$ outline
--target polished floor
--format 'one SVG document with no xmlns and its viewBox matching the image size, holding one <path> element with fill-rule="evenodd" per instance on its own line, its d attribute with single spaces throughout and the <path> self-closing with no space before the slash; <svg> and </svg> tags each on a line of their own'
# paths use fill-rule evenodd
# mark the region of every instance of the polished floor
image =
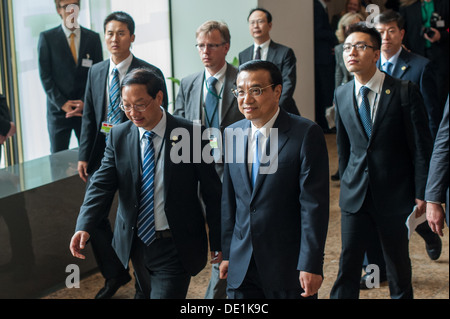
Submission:
<svg viewBox="0 0 450 319">
<path fill-rule="evenodd" d="M 443 249 L 440 258 L 436 261 L 431 261 L 425 250 L 425 244 L 421 237 L 415 233 L 411 236 L 410 247 L 410 257 L 412 262 L 414 297 L 418 299 L 449 299 L 449 232 L 446 226 L 443 239 L 442 237 Z M 340 236 L 340 211 L 338 206 L 339 188 L 339 182 L 330 181 L 330 220 L 325 253 L 324 274 L 324 281 L 319 293 L 319 299 L 329 299 L 329 293 L 337 275 L 341 245 Z M 62 289 L 50 294 L 43 298 L 50 299 L 92 299 L 105 282 L 100 274 L 96 273 L 82 280 L 80 284 L 80 288 Z M 210 268 L 208 264 L 203 271 L 192 279 L 188 295 L 188 299 L 203 299 L 210 276 Z M 389 290 L 387 286 L 381 286 L 380 288 L 368 290 L 361 290 L 360 299 L 389 299 Z M 326 135 L 330 162 L 330 172 L 334 173 L 337 168 L 337 155 L 335 135 Z M 134 298 L 134 280 L 118 290 L 113 298 L 122 299 Z"/>
</svg>

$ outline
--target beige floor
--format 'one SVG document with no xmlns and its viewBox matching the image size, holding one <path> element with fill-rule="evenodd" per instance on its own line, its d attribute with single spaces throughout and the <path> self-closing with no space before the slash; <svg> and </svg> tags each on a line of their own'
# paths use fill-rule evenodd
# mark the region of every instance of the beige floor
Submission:
<svg viewBox="0 0 450 319">
<path fill-rule="evenodd" d="M 445 227 L 443 240 L 443 250 L 440 258 L 436 261 L 431 261 L 426 254 L 424 241 L 416 232 L 412 235 L 410 243 L 410 256 L 412 261 L 414 294 L 416 299 L 449 299 L 449 230 Z M 340 239 L 340 213 L 338 205 L 339 189 L 339 182 L 330 182 L 330 222 L 325 253 L 324 274 L 324 281 L 319 293 L 319 299 L 329 299 L 329 293 L 337 275 L 341 244 Z M 105 282 L 98 273 L 82 280 L 78 289 L 62 289 L 44 297 L 50 299 L 92 299 Z M 203 299 L 210 276 L 210 268 L 208 264 L 202 272 L 192 279 L 188 295 L 188 299 Z M 360 299 L 388 299 L 390 294 L 387 286 L 376 289 L 361 291 Z M 334 173 L 337 168 L 337 160 L 335 135 L 326 135 L 330 161 L 330 172 Z M 134 280 L 117 291 L 114 298 L 121 299 L 134 298 Z"/>
</svg>

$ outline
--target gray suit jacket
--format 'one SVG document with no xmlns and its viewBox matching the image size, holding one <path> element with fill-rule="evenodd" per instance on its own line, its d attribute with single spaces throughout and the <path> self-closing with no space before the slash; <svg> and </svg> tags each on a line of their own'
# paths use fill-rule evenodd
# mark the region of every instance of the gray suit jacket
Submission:
<svg viewBox="0 0 450 319">
<path fill-rule="evenodd" d="M 445 106 L 443 118 L 439 127 L 438 133 L 435 141 L 433 153 L 430 162 L 430 166 L 425 196 L 425 200 L 429 201 L 444 202 L 444 197 L 446 204 L 446 222 L 449 226 L 449 146 L 449 101 L 448 98 Z"/>
<path fill-rule="evenodd" d="M 282 88 L 282 94 L 280 98 L 279 105 L 285 110 L 293 114 L 299 115 L 299 112 L 293 96 L 296 84 L 296 57 L 292 49 L 286 46 L 271 41 L 269 47 L 267 58 L 267 61 L 274 63 L 279 69 L 282 74 L 283 81 Z M 253 59 L 254 44 L 243 51 L 239 53 L 239 63 L 240 65 Z"/>
<path fill-rule="evenodd" d="M 336 89 L 335 94 L 337 141 L 339 161 L 339 170 L 341 178 L 340 207 L 345 211 L 351 213 L 358 212 L 364 201 L 367 191 L 370 187 L 373 200 L 380 214 L 406 214 L 412 211 L 416 198 L 420 199 L 424 198 L 429 161 L 432 145 L 431 133 L 428 127 L 426 111 L 421 94 L 417 86 L 411 82 L 407 82 L 407 102 L 402 106 L 401 89 L 402 81 L 386 75 L 380 96 L 378 108 L 370 140 L 365 133 L 358 112 L 354 92 L 354 80 Z"/>
<path fill-rule="evenodd" d="M 174 115 L 178 115 L 191 121 L 202 120 L 203 96 L 204 71 L 187 76 L 182 79 L 176 101 L 174 111 Z M 219 123 L 221 132 L 223 132 L 224 128 L 239 120 L 244 118 L 238 107 L 237 100 L 231 91 L 235 86 L 237 74 L 237 69 L 232 65 L 227 63 L 227 68 L 226 72 L 222 98 L 222 108 L 220 111 L 221 116 Z"/>
</svg>

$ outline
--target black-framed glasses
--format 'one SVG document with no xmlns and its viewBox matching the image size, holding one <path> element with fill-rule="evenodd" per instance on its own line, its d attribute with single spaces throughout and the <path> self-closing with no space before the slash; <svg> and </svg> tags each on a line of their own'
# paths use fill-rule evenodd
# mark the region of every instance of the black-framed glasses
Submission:
<svg viewBox="0 0 450 319">
<path fill-rule="evenodd" d="M 375 47 L 367 44 L 363 42 L 359 42 L 353 45 L 348 43 L 347 43 L 343 45 L 343 51 L 347 53 L 349 52 L 354 48 L 358 51 L 365 51 L 367 47 L 374 49 L 375 49 Z"/>
<path fill-rule="evenodd" d="M 274 85 L 275 84 L 272 84 L 262 88 L 258 87 L 252 87 L 247 90 L 247 91 L 240 89 L 232 89 L 232 92 L 236 98 L 243 98 L 248 94 L 253 97 L 257 97 L 261 95 L 262 94 L 264 89 L 268 88 Z"/>
<path fill-rule="evenodd" d="M 150 100 L 147 104 L 129 105 L 120 104 L 119 106 L 121 109 L 123 111 L 127 113 L 131 112 L 131 111 L 134 107 L 134 110 L 140 112 L 144 112 L 148 106 L 151 102 Z"/>
<path fill-rule="evenodd" d="M 197 44 L 195 45 L 199 51 L 205 51 L 205 49 L 212 50 L 210 51 L 216 50 L 221 46 L 222 46 L 227 43 L 225 42 L 218 44 L 206 44 L 200 43 L 202 44 Z"/>
</svg>

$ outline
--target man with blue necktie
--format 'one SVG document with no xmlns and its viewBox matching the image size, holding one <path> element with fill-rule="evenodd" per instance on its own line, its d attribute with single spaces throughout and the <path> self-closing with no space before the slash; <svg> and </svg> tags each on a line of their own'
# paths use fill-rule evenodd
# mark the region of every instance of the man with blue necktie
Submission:
<svg viewBox="0 0 450 319">
<path fill-rule="evenodd" d="M 380 57 L 382 40 L 378 31 L 361 22 L 349 27 L 348 35 L 343 45 L 343 57 L 347 69 L 354 74 L 354 80 L 337 88 L 335 94 L 337 139 L 339 163 L 339 172 L 341 177 L 340 192 L 342 249 L 338 275 L 331 291 L 330 299 L 355 299 L 359 297 L 361 270 L 364 254 L 374 236 L 379 236 L 386 261 L 386 268 L 391 298 L 413 298 L 411 262 L 409 256 L 408 232 L 405 223 L 416 203 L 420 214 L 425 212 L 424 194 L 432 145 L 432 138 L 428 127 L 426 111 L 421 94 L 417 86 L 411 82 L 398 80 L 378 70 L 376 64 Z"/>
<path fill-rule="evenodd" d="M 201 142 L 202 150 L 210 146 L 207 140 L 199 141 L 195 139 L 194 129 L 201 129 L 191 122 L 168 114 L 162 106 L 165 88 L 163 79 L 154 71 L 146 69 L 136 69 L 127 74 L 121 85 L 122 103 L 121 108 L 130 121 L 114 126 L 110 131 L 103 161 L 100 167 L 91 178 L 77 222 L 76 231 L 71 241 L 70 250 L 75 257 L 84 258 L 81 252 L 97 223 L 108 215 L 110 206 L 116 192 L 118 190 L 119 204 L 112 242 L 113 247 L 123 267 L 127 267 L 131 258 L 140 289 L 146 298 L 155 299 L 181 299 L 186 297 L 191 277 L 203 270 L 207 263 L 208 237 L 211 255 L 221 250 L 220 237 L 220 210 L 221 184 L 213 163 L 207 165 L 202 156 L 200 161 L 194 160 L 197 145 Z M 202 205 L 198 196 L 198 189 L 200 189 L 205 207 L 205 216 L 209 231 L 207 235 Z M 173 150 L 177 143 L 184 143 L 180 154 Z M 177 162 L 178 156 L 184 157 L 187 153 L 187 160 L 181 163 Z M 189 134 L 178 136 L 180 130 Z"/>
</svg>

